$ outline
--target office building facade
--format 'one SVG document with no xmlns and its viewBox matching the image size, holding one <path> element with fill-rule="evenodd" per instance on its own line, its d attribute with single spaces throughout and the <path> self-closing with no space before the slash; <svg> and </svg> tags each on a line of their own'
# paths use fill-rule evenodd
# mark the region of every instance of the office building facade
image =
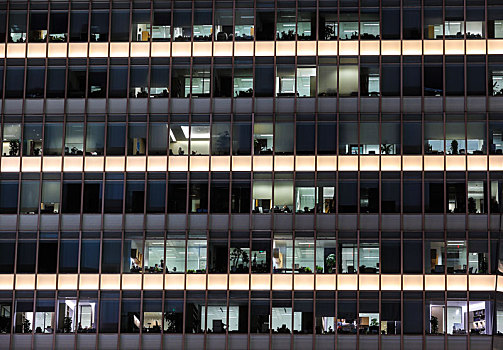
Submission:
<svg viewBox="0 0 503 350">
<path fill-rule="evenodd" d="M 379 349 L 490 350 L 503 348 L 503 252 L 501 242 L 503 187 L 503 3 L 498 0 L 285 0 L 9 1 L 0 2 L 0 349 Z"/>
</svg>

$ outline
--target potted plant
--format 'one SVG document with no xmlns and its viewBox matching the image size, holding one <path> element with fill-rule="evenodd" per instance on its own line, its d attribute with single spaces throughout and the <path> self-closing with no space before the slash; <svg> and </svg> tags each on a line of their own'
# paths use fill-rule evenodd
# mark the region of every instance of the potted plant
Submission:
<svg viewBox="0 0 503 350">
<path fill-rule="evenodd" d="M 19 152 L 19 148 L 20 143 L 19 140 L 10 140 L 9 143 L 9 155 L 12 156 L 17 156 Z"/>
<path fill-rule="evenodd" d="M 330 253 L 325 259 L 325 262 L 326 272 L 332 273 L 335 272 L 336 260 L 335 254 L 334 253 Z"/>
<path fill-rule="evenodd" d="M 22 329 L 23 333 L 31 333 L 31 324 L 30 320 L 26 319 L 23 319 L 22 324 Z"/>
<path fill-rule="evenodd" d="M 63 322 L 63 333 L 71 333 L 72 329 L 72 318 L 67 316 L 65 316 Z"/>
<path fill-rule="evenodd" d="M 323 273 L 323 267 L 321 266 L 316 265 L 316 273 L 321 274 Z"/>
<path fill-rule="evenodd" d="M 381 153 L 384 154 L 388 155 L 391 154 L 392 148 L 392 144 L 382 144 L 381 147 Z"/>
<path fill-rule="evenodd" d="M 477 212 L 476 207 L 476 203 L 473 197 L 469 197 L 468 200 L 468 212 L 472 214 L 475 214 Z"/>
<path fill-rule="evenodd" d="M 435 316 L 431 316 L 430 321 L 431 330 L 431 334 L 438 334 L 438 318 Z"/>
<path fill-rule="evenodd" d="M 458 154 L 458 144 L 457 140 L 452 140 L 451 142 L 450 151 L 451 149 L 451 154 L 455 155 Z"/>
</svg>

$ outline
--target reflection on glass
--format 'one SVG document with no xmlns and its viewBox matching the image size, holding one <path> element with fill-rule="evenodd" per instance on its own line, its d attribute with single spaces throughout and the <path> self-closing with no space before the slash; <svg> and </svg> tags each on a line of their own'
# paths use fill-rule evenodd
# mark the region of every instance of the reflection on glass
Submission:
<svg viewBox="0 0 503 350">
<path fill-rule="evenodd" d="M 361 243 L 359 253 L 360 263 L 359 268 L 361 273 L 368 273 L 372 274 L 379 273 L 379 243 Z"/>
<path fill-rule="evenodd" d="M 229 323 L 227 323 L 227 307 L 224 302 L 222 305 L 216 306 L 208 306 L 207 308 L 203 306 L 201 312 L 201 329 L 204 325 L 204 320 L 207 313 L 208 332 L 209 330 L 213 333 L 225 333 L 226 329 L 231 327 L 234 329 L 238 329 L 238 322 L 239 312 L 238 307 L 229 307 Z"/>
<path fill-rule="evenodd" d="M 492 334 L 493 324 L 493 302 L 489 301 L 469 301 L 468 318 L 468 330 L 471 335 L 481 334 L 490 335 Z"/>
<path fill-rule="evenodd" d="M 292 273 L 293 257 L 293 244 L 292 240 L 274 240 L 273 243 L 273 273 Z"/>
<path fill-rule="evenodd" d="M 58 316 L 57 325 L 57 332 L 62 333 L 74 333 L 76 330 L 77 322 L 77 301 L 74 299 L 59 299 L 58 302 L 58 311 L 57 318 Z"/>
<path fill-rule="evenodd" d="M 295 192 L 295 209 L 296 213 L 314 213 L 315 203 L 315 187 L 296 187 Z"/>
<path fill-rule="evenodd" d="M 164 260 L 164 240 L 146 240 L 145 243 L 144 265 L 146 273 L 162 273 L 165 265 Z"/>
<path fill-rule="evenodd" d="M 445 271 L 444 254 L 445 248 L 443 242 L 436 242 L 427 241 L 425 244 L 425 273 L 434 273 L 443 274 Z"/>
<path fill-rule="evenodd" d="M 20 151 L 21 135 L 21 124 L 4 124 L 3 129 L 2 156 L 18 156 Z"/>
<path fill-rule="evenodd" d="M 447 334 L 466 334 L 467 318 L 467 301 L 447 301 L 446 327 Z"/>
<path fill-rule="evenodd" d="M 233 90 L 234 88 L 233 97 L 252 97 L 253 93 L 253 76 L 251 71 L 245 70 L 235 71 L 234 81 Z"/>
<path fill-rule="evenodd" d="M 254 123 L 254 154 L 259 155 L 257 154 L 267 155 L 272 154 L 273 148 L 273 123 Z"/>
<path fill-rule="evenodd" d="M 43 143 L 42 142 L 42 124 L 24 124 L 23 145 L 23 155 L 38 156 L 42 154 Z"/>
<path fill-rule="evenodd" d="M 316 68 L 312 67 L 305 67 L 303 68 L 297 68 L 297 92 L 298 96 L 303 97 L 314 97 L 316 93 Z"/>
<path fill-rule="evenodd" d="M 271 328 L 274 333 L 287 333 L 287 334 L 291 333 L 292 327 L 292 307 L 272 307 L 271 324 Z M 294 316 L 297 322 L 301 323 L 301 314 L 297 311 Z"/>
<path fill-rule="evenodd" d="M 379 313 L 361 313 L 360 311 L 359 316 L 359 330 L 360 334 L 378 334 L 379 332 L 379 321 L 380 323 Z"/>
<path fill-rule="evenodd" d="M 336 244 L 334 240 L 316 240 L 316 273 L 336 273 Z"/>
<path fill-rule="evenodd" d="M 295 239 L 295 271 L 302 273 L 313 273 L 315 269 L 314 258 L 314 254 L 315 250 L 314 243 L 313 239 L 301 240 Z"/>
<path fill-rule="evenodd" d="M 187 273 L 206 273 L 207 251 L 207 244 L 206 240 L 188 240 L 187 259 Z"/>
<path fill-rule="evenodd" d="M 166 273 L 183 273 L 185 270 L 185 240 L 174 240 L 168 239 L 166 242 Z"/>
<path fill-rule="evenodd" d="M 97 304 L 96 300 L 86 300 L 80 299 L 78 304 L 77 315 L 78 322 L 77 325 L 77 333 L 96 333 L 96 304 Z"/>
<path fill-rule="evenodd" d="M 234 28 L 235 36 L 235 40 L 253 40 L 255 32 L 254 23 L 254 19 L 255 19 L 253 10 L 236 10 L 235 17 L 235 24 Z"/>
<path fill-rule="evenodd" d="M 84 128 L 83 123 L 66 123 L 65 144 L 65 155 L 83 155 L 83 143 Z"/>
<path fill-rule="evenodd" d="M 446 253 L 447 271 L 448 274 L 465 274 L 467 267 L 467 252 L 466 241 L 447 241 Z"/>
</svg>

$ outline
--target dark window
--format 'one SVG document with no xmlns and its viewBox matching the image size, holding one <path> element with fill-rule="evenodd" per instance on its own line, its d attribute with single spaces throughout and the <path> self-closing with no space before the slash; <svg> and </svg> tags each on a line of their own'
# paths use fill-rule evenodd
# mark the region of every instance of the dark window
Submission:
<svg viewBox="0 0 503 350">
<path fill-rule="evenodd" d="M 125 141 L 126 125 L 122 123 L 109 123 L 107 127 L 107 155 L 125 155 Z"/>
<path fill-rule="evenodd" d="M 411 122 L 405 121 L 403 124 L 403 150 L 404 154 L 422 154 L 422 123 L 418 121 L 419 122 Z"/>
<path fill-rule="evenodd" d="M 111 66 L 109 70 L 109 98 L 124 98 L 127 96 L 128 70 L 127 66 Z"/>
<path fill-rule="evenodd" d="M 391 8 L 383 7 L 381 17 L 382 15 L 382 39 L 400 39 L 400 8 Z"/>
<path fill-rule="evenodd" d="M 36 241 L 18 241 L 17 256 L 17 273 L 35 273 L 36 251 Z"/>
<path fill-rule="evenodd" d="M 92 66 L 89 68 L 88 83 L 88 98 L 105 98 L 107 90 L 106 88 L 107 80 L 107 68 L 99 66 Z"/>
<path fill-rule="evenodd" d="M 232 151 L 233 155 L 251 155 L 251 140 L 252 136 L 251 127 L 251 123 L 245 122 L 233 123 L 232 146 Z"/>
<path fill-rule="evenodd" d="M 337 150 L 337 126 L 336 122 L 318 122 L 317 125 L 318 132 L 317 135 L 317 154 L 336 154 Z"/>
<path fill-rule="evenodd" d="M 121 305 L 121 333 L 139 333 L 139 323 L 135 322 L 135 320 L 140 320 L 140 313 L 141 303 L 139 299 L 123 299 Z"/>
<path fill-rule="evenodd" d="M 446 93 L 446 95 L 455 96 L 459 96 L 464 95 L 464 67 L 463 63 L 447 63 L 445 69 Z M 485 77 L 485 71 L 484 74 Z"/>
<path fill-rule="evenodd" d="M 443 173 L 432 173 L 425 173 L 424 188 L 425 213 L 444 213 L 444 190 Z"/>
<path fill-rule="evenodd" d="M 102 297 L 99 308 L 100 312 L 100 322 L 99 331 L 102 333 L 118 333 L 119 304 L 118 297 L 115 293 L 106 292 L 102 292 Z M 108 298 L 104 299 L 104 295 L 106 293 Z M 109 298 L 108 294 L 112 294 Z"/>
<path fill-rule="evenodd" d="M 6 88 L 5 95 L 6 98 L 22 98 L 24 89 L 24 67 L 18 67 L 8 66 L 6 71 L 5 84 Z"/>
<path fill-rule="evenodd" d="M 127 181 L 126 188 L 126 213 L 144 213 L 144 205 L 145 185 L 144 181 Z"/>
<path fill-rule="evenodd" d="M 108 42 L 109 20 L 109 10 L 93 10 L 91 18 L 91 41 L 102 42 Z M 129 24 L 129 18 L 128 21 Z"/>
<path fill-rule="evenodd" d="M 100 240 L 82 240 L 81 244 L 80 267 L 80 273 L 99 273 L 100 246 Z"/>
<path fill-rule="evenodd" d="M 361 173 L 360 186 L 360 211 L 363 213 L 379 213 L 379 190 L 378 173 Z"/>
<path fill-rule="evenodd" d="M 123 198 L 124 194 L 123 181 L 108 181 L 107 179 L 105 187 L 104 204 L 104 209 L 105 213 L 122 213 L 123 209 Z"/>
<path fill-rule="evenodd" d="M 401 268 L 400 264 L 401 260 L 401 248 L 400 241 L 384 241 L 383 239 L 381 246 L 381 263 L 382 273 L 397 273 L 397 274 L 401 273 Z"/>
<path fill-rule="evenodd" d="M 49 35 L 50 41 L 57 42 L 67 42 L 68 18 L 68 12 L 51 12 L 50 19 L 50 28 Z"/>
<path fill-rule="evenodd" d="M 57 67 L 49 66 L 47 70 L 47 77 L 46 98 L 64 98 L 65 94 L 65 90 L 66 68 L 64 67 Z"/>
<path fill-rule="evenodd" d="M 422 213 L 422 188 L 421 173 L 412 173 L 404 172 L 403 177 L 404 177 L 403 186 L 403 213 Z"/>
<path fill-rule="evenodd" d="M 315 150 L 315 126 L 313 122 L 303 122 L 297 123 L 296 134 L 296 150 L 297 154 L 313 154 Z"/>
<path fill-rule="evenodd" d="M 209 273 L 227 273 L 228 259 L 228 253 L 227 240 L 223 241 L 210 241 L 208 251 L 208 257 Z"/>
<path fill-rule="evenodd" d="M 77 42 L 84 42 L 88 41 L 88 26 L 89 16 L 88 11 L 71 11 L 70 18 L 70 41 Z"/>
<path fill-rule="evenodd" d="M 81 197 L 81 190 L 82 186 L 81 182 L 72 182 L 64 181 L 63 185 L 62 200 L 62 209 L 61 207 L 63 213 L 80 213 L 81 203 L 80 199 Z"/>
<path fill-rule="evenodd" d="M 61 155 L 62 151 L 63 139 L 63 123 L 46 123 L 44 130 L 44 146 L 43 151 L 44 155 Z"/>
<path fill-rule="evenodd" d="M 274 72 L 272 66 L 258 65 L 255 68 L 255 76 L 254 81 L 256 82 L 255 89 L 255 97 L 272 97 L 274 92 Z"/>
<path fill-rule="evenodd" d="M 400 173 L 386 173 L 384 172 L 380 174 L 382 175 L 381 184 L 381 209 L 382 213 L 399 213 L 400 211 L 401 194 L 400 191 Z"/>
<path fill-rule="evenodd" d="M 45 71 L 45 67 L 28 67 L 27 71 L 26 92 L 26 98 L 44 98 Z"/>
<path fill-rule="evenodd" d="M 120 273 L 120 268 L 121 260 L 120 262 L 121 254 L 121 240 L 104 240 L 102 247 L 102 254 L 101 273 Z"/>
<path fill-rule="evenodd" d="M 79 242 L 76 240 L 61 240 L 60 244 L 59 257 L 59 273 L 76 273 L 78 272 Z"/>
<path fill-rule="evenodd" d="M 422 92 L 422 71 L 420 65 L 403 65 L 403 96 L 421 96 Z"/>
<path fill-rule="evenodd" d="M 111 41 L 128 41 L 129 37 L 129 10 L 112 10 L 112 36 Z"/>
<path fill-rule="evenodd" d="M 339 194 L 338 198 L 339 202 L 339 212 L 344 213 L 357 213 L 357 189 L 358 191 L 357 182 L 357 173 L 353 172 L 339 172 Z"/>
<path fill-rule="evenodd" d="M 0 43 L 4 43 L 5 42 L 6 30 L 6 26 L 7 20 L 6 22 L 7 16 L 7 12 L 4 10 L 0 10 Z"/>
<path fill-rule="evenodd" d="M 475 57 L 467 56 L 467 86 L 467 95 L 486 95 L 486 71 L 485 58 L 477 56 Z M 492 95 L 492 90 L 490 92 Z"/>
<path fill-rule="evenodd" d="M 443 72 L 442 57 L 436 56 L 432 56 L 429 58 L 425 58 L 424 69 L 424 92 L 425 96 L 443 96 Z"/>
<path fill-rule="evenodd" d="M 232 182 L 232 188 L 231 209 L 232 213 L 249 213 L 250 209 L 250 196 L 251 186 L 249 180 L 242 180 L 234 179 Z"/>
<path fill-rule="evenodd" d="M 422 326 L 422 322 L 417 318 L 422 318 L 423 310 L 422 300 L 404 300 L 403 305 L 403 312 L 404 318 L 403 320 L 404 334 L 422 334 L 423 331 Z"/>
<path fill-rule="evenodd" d="M 403 39 L 421 39 L 421 8 L 403 8 Z"/>
<path fill-rule="evenodd" d="M 13 273 L 14 271 L 15 242 L 11 241 L 0 241 L 0 273 Z"/>
<path fill-rule="evenodd" d="M 67 96 L 70 98 L 81 98 L 85 97 L 86 85 L 86 67 L 76 67 L 70 66 L 68 70 Z"/>
<path fill-rule="evenodd" d="M 190 187 L 189 200 L 190 200 L 189 205 L 189 212 L 196 213 L 208 213 L 208 181 L 204 179 L 191 179 Z"/>
<path fill-rule="evenodd" d="M 101 213 L 102 203 L 102 182 L 92 181 L 87 181 L 84 183 L 83 210 L 84 213 Z"/>
<path fill-rule="evenodd" d="M 2 180 L 0 183 L 0 214 L 13 214 L 17 213 L 18 195 L 18 180 Z"/>
<path fill-rule="evenodd" d="M 147 213 L 164 213 L 165 209 L 165 205 L 166 201 L 165 202 L 166 192 L 166 184 L 165 180 L 159 180 L 155 181 L 150 179 L 147 184 Z"/>
<path fill-rule="evenodd" d="M 38 249 L 38 273 L 56 273 L 57 260 L 58 252 L 58 244 L 56 240 L 52 241 L 40 241 Z"/>
<path fill-rule="evenodd" d="M 213 180 L 211 184 L 210 195 L 210 201 L 211 199 L 210 207 L 212 213 L 228 213 L 229 209 L 229 180 Z"/>
<path fill-rule="evenodd" d="M 274 32 L 275 13 L 272 11 L 260 10 L 256 10 L 256 40 L 274 40 L 274 36 L 275 30 Z"/>
<path fill-rule="evenodd" d="M 382 79 L 381 84 L 382 92 L 383 96 L 400 96 L 400 66 L 396 64 L 382 64 Z"/>
<path fill-rule="evenodd" d="M 415 274 L 423 272 L 422 261 L 422 241 L 416 240 L 418 241 L 406 239 L 403 242 L 403 274 Z"/>
<path fill-rule="evenodd" d="M 168 212 L 173 213 L 186 213 L 186 204 L 187 200 L 186 197 L 187 185 L 186 180 L 182 177 L 185 177 L 185 174 L 177 174 L 175 175 L 170 173 L 170 177 L 168 187 Z"/>
</svg>

